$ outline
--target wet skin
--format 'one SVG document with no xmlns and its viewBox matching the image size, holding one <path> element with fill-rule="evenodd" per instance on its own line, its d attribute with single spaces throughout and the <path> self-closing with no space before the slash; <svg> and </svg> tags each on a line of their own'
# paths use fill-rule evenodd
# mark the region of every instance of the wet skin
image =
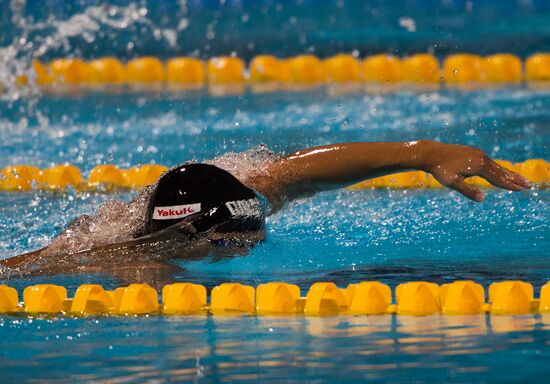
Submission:
<svg viewBox="0 0 550 384">
<path fill-rule="evenodd" d="M 270 165 L 268 169 L 270 177 L 259 182 L 255 189 L 262 193 L 277 207 L 282 202 L 323 191 L 343 187 L 371 178 L 408 170 L 421 170 L 432 174 L 441 184 L 457 191 L 474 201 L 483 202 L 484 196 L 480 189 L 465 182 L 465 178 L 475 176 L 483 177 L 494 186 L 513 191 L 520 191 L 531 187 L 530 182 L 522 176 L 499 165 L 491 159 L 481 150 L 473 147 L 424 140 L 407 142 L 344 143 L 312 148 L 299 151 Z"/>
</svg>

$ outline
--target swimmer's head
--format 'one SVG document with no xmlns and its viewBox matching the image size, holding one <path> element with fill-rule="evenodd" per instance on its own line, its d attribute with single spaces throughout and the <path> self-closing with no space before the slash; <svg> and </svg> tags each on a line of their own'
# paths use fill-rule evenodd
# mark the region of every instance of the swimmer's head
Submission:
<svg viewBox="0 0 550 384">
<path fill-rule="evenodd" d="M 198 232 L 205 232 L 215 228 L 216 232 L 224 233 L 235 232 L 262 231 L 265 224 L 265 217 L 259 200 L 254 191 L 244 185 L 228 172 L 212 165 L 204 164 L 185 164 L 174 168 L 162 175 L 154 188 L 149 205 L 146 220 L 146 233 L 153 233 L 183 221 L 190 222 Z"/>
</svg>

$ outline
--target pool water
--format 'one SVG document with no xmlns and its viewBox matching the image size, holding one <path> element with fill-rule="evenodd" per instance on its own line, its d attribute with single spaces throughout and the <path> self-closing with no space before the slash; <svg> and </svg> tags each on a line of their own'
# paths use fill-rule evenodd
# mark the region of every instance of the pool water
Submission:
<svg viewBox="0 0 550 384">
<path fill-rule="evenodd" d="M 84 381 L 135 382 L 299 382 L 348 382 L 370 380 L 377 382 L 484 382 L 495 380 L 502 382 L 517 382 L 525 380 L 540 382 L 547 371 L 547 358 L 550 348 L 549 319 L 538 319 L 530 316 L 516 317 L 494 317 L 490 320 L 484 316 L 462 317 L 398 317 L 384 316 L 362 317 L 225 317 L 195 317 L 96 318 L 78 319 L 56 318 L 46 320 L 2 319 L 2 377 L 5 382 L 26 381 L 31 377 L 40 378 L 40 382 L 80 382 Z"/>
<path fill-rule="evenodd" d="M 550 318 L 546 316 L 349 316 L 327 317 L 276 316 L 100 317 L 37 317 L 0 315 L 0 382 L 225 382 L 328 382 L 372 380 L 382 382 L 515 382 L 520 381 L 543 382 L 550 371 L 547 362 L 550 351 Z M 517 162 L 532 158 L 550 159 L 550 89 L 546 86 L 520 85 L 479 89 L 426 89 L 404 88 L 377 92 L 331 88 L 215 97 L 204 91 L 127 93 L 74 90 L 60 94 L 22 93 L 3 94 L 0 104 L 0 167 L 24 163 L 42 167 L 69 161 L 86 173 L 99 163 L 125 167 L 152 162 L 172 166 L 189 159 L 203 161 L 230 152 L 241 152 L 261 144 L 282 155 L 309 146 L 348 141 L 398 141 L 428 139 L 478 146 L 493 157 Z M 267 240 L 251 249 L 248 255 L 217 261 L 176 262 L 179 269 L 152 275 L 87 273 L 1 280 L 21 291 L 30 284 L 45 283 L 64 285 L 71 296 L 81 283 L 98 283 L 109 289 L 144 280 L 158 288 L 172 281 L 190 281 L 212 287 L 225 281 L 256 285 L 270 281 L 284 281 L 300 285 L 303 296 L 314 281 L 332 281 L 341 286 L 365 280 L 379 280 L 393 287 L 402 282 L 420 280 L 442 283 L 471 278 L 486 287 L 494 281 L 520 279 L 534 284 L 536 293 L 550 278 L 550 191 L 533 190 L 516 193 L 488 189 L 485 203 L 476 205 L 450 190 L 338 190 L 294 202 L 268 219 Z M 119 12 L 138 12 L 137 24 L 122 28 L 100 24 L 100 31 L 110 27 L 104 37 L 94 29 L 87 30 L 96 40 L 83 45 L 86 34 L 59 36 L 72 29 L 38 26 L 49 15 L 59 22 L 81 12 L 95 20 L 96 11 L 84 5 L 50 3 L 36 8 L 30 0 L 23 8 L 0 15 L 6 33 L 0 36 L 0 45 L 8 45 L 23 31 L 36 47 L 44 47 L 44 59 L 75 52 L 87 58 L 111 54 L 122 58 L 147 53 L 167 57 L 201 48 L 200 57 L 233 51 L 244 57 L 266 52 L 287 55 L 314 49 L 320 55 L 358 48 L 362 55 L 380 51 L 401 53 L 431 50 L 441 54 L 463 50 L 486 54 L 490 48 L 524 55 L 548 48 L 549 9 L 544 1 L 520 2 L 508 7 L 499 2 L 483 1 L 465 14 L 469 2 L 438 2 L 425 0 L 392 7 L 385 5 L 339 7 L 338 2 L 314 12 L 312 2 L 301 2 L 296 20 L 311 20 L 298 28 L 284 2 L 269 3 L 267 14 L 272 16 L 280 3 L 288 28 L 261 47 L 266 35 L 262 8 L 248 2 L 230 7 L 229 16 L 216 14 L 217 4 L 189 2 L 190 29 L 178 29 L 177 45 L 144 39 L 148 31 L 172 29 L 182 15 L 162 17 L 164 6 L 146 3 L 121 7 Z M 0 259 L 47 245 L 76 216 L 95 213 L 107 199 L 130 200 L 136 192 L 119 192 L 115 194 L 35 191 L 27 193 L 0 193 Z M 195 23 L 213 19 L 216 36 L 208 50 Z M 234 20 L 248 13 L 252 24 L 247 33 L 237 31 Z M 416 20 L 417 33 L 398 27 L 402 15 Z M 23 62 L 32 49 L 18 45 L 16 57 Z M 46 37 L 65 38 L 67 45 L 50 45 Z M 26 23 L 12 24 L 19 11 L 27 16 Z M 333 13 L 336 21 L 327 25 L 322 22 Z M 128 50 L 128 38 L 135 39 L 138 45 Z M 493 35 L 491 46 L 479 36 Z M 138 13 L 142 4 L 149 12 L 144 16 Z M 378 39 L 367 38 L 376 29 Z M 118 45 L 110 46 L 113 35 Z"/>
<path fill-rule="evenodd" d="M 41 370 L 40 379 L 76 381 L 120 377 L 120 381 L 146 381 L 190 379 L 213 381 L 301 380 L 372 379 L 398 382 L 411 375 L 419 380 L 469 381 L 534 377 L 547 372 L 543 356 L 550 352 L 550 320 L 540 316 L 474 317 L 339 317 L 317 318 L 289 317 L 239 317 L 37 318 L 1 316 L 2 376 L 10 381 L 35 375 L 22 368 L 31 364 Z M 547 156 L 550 120 L 550 93 L 518 87 L 495 90 L 462 91 L 452 90 L 418 91 L 410 90 L 385 94 L 362 93 L 333 97 L 329 91 L 266 94 L 216 98 L 201 94 L 176 94 L 43 96 L 33 107 L 37 117 L 24 122 L 13 107 L 6 111 L 0 153 L 12 163 L 30 163 L 43 167 L 65 161 L 78 165 L 85 173 L 98 163 L 113 163 L 123 167 L 152 161 L 170 166 L 187 159 L 207 160 L 228 151 L 241 151 L 262 143 L 281 153 L 312 145 L 351 140 L 407 140 L 425 138 L 476 145 L 496 157 L 514 161 Z M 71 295 L 81 283 L 94 282 L 112 288 L 141 279 L 158 287 L 173 281 L 191 281 L 211 287 L 223 282 L 234 281 L 255 285 L 270 281 L 284 281 L 300 285 L 303 295 L 314 281 L 333 281 L 341 286 L 374 278 L 392 286 L 415 279 L 441 283 L 470 278 L 484 285 L 504 279 L 519 279 L 531 282 L 538 290 L 550 277 L 548 224 L 550 193 L 538 190 L 515 193 L 489 189 L 485 203 L 475 204 L 448 190 L 339 190 L 296 201 L 268 219 L 268 238 L 245 255 L 221 261 L 179 262 L 181 270 L 154 276 L 83 274 L 16 279 L 7 282 L 20 290 L 31 284 L 43 282 L 65 285 Z M 45 245 L 75 217 L 83 213 L 94 213 L 107 198 L 128 201 L 135 193 L 93 194 L 33 192 L 1 194 L 0 255 L 6 257 Z"/>
</svg>

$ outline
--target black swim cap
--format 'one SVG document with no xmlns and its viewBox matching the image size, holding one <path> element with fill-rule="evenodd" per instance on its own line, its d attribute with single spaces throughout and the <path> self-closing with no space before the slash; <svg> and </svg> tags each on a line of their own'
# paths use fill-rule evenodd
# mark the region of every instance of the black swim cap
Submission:
<svg viewBox="0 0 550 384">
<path fill-rule="evenodd" d="M 265 219 L 259 199 L 253 190 L 245 186 L 230 173 L 215 166 L 206 164 L 184 164 L 170 170 L 161 176 L 154 189 L 148 208 L 146 226 L 146 233 L 152 233 L 168 227 L 182 221 L 190 221 L 198 232 L 204 232 L 216 226 L 216 232 L 233 232 L 256 231 L 263 229 L 265 224 Z"/>
</svg>

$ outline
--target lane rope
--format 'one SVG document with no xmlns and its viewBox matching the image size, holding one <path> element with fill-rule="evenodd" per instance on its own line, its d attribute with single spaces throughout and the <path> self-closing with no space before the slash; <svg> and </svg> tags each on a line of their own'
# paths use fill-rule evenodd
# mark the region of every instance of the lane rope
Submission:
<svg viewBox="0 0 550 384">
<path fill-rule="evenodd" d="M 238 57 L 228 56 L 213 57 L 205 61 L 192 57 L 176 57 L 164 61 L 152 56 L 139 57 L 125 62 L 113 57 L 105 57 L 87 61 L 77 58 L 60 58 L 44 63 L 38 60 L 32 61 L 33 75 L 21 74 L 15 78 L 16 85 L 24 86 L 30 83 L 30 77 L 37 85 L 47 87 L 64 85 L 86 87 L 106 85 L 122 85 L 155 89 L 161 87 L 180 89 L 192 89 L 206 85 L 215 87 L 252 85 L 265 91 L 281 89 L 265 85 L 302 86 L 336 83 L 364 83 L 385 84 L 389 83 L 434 84 L 442 83 L 450 85 L 538 82 L 550 81 L 550 53 L 537 53 L 523 60 L 514 54 L 503 53 L 483 56 L 466 53 L 449 55 L 440 62 L 435 56 L 423 53 L 401 58 L 385 54 L 370 56 L 363 59 L 350 54 L 340 54 L 324 59 L 311 55 L 303 55 L 287 58 L 280 58 L 270 55 L 258 55 L 248 63 Z"/>
<path fill-rule="evenodd" d="M 95 166 L 90 172 L 87 179 L 83 177 L 80 169 L 74 165 L 62 164 L 43 169 L 28 165 L 16 165 L 3 168 L 0 172 L 0 191 L 20 191 L 41 190 L 62 191 L 69 188 L 84 192 L 91 191 L 109 192 L 124 189 L 137 189 L 149 185 L 154 184 L 163 173 L 168 170 L 166 166 L 151 164 L 122 169 L 112 164 L 100 165 Z M 364 181 L 350 187 L 352 189 L 390 188 L 442 188 L 432 175 L 422 171 L 412 171 L 393 174 Z M 501 165 L 522 175 L 534 183 L 543 185 L 550 183 L 550 164 L 542 159 L 530 159 L 523 162 L 514 164 L 504 160 L 495 160 Z M 483 187 L 492 187 L 489 183 L 480 177 L 470 177 L 467 182 Z"/>
<path fill-rule="evenodd" d="M 300 289 L 297 285 L 280 282 L 272 282 L 254 287 L 237 283 L 224 283 L 213 288 L 208 296 L 204 285 L 189 283 L 174 283 L 163 287 L 160 304 L 158 292 L 148 284 L 133 284 L 110 291 L 97 284 L 83 284 L 77 289 L 73 298 L 68 298 L 66 287 L 50 284 L 27 286 L 23 292 L 23 303 L 20 304 L 17 289 L 0 284 L 0 313 L 8 313 L 87 315 L 133 315 L 158 314 L 173 315 L 204 314 L 223 315 L 240 313 L 261 315 L 278 314 L 315 316 L 324 315 L 372 315 L 391 314 L 421 316 L 437 314 L 446 315 L 469 315 L 478 314 L 507 315 L 550 314 L 550 281 L 540 289 L 540 298 L 535 300 L 533 285 L 522 281 L 505 281 L 492 283 L 488 290 L 488 301 L 483 287 L 475 282 L 464 280 L 441 285 L 423 281 L 408 282 L 399 285 L 394 289 L 393 301 L 390 286 L 376 281 L 366 281 L 339 288 L 332 282 L 317 282 L 311 285 L 305 297 L 300 297 Z"/>
</svg>

